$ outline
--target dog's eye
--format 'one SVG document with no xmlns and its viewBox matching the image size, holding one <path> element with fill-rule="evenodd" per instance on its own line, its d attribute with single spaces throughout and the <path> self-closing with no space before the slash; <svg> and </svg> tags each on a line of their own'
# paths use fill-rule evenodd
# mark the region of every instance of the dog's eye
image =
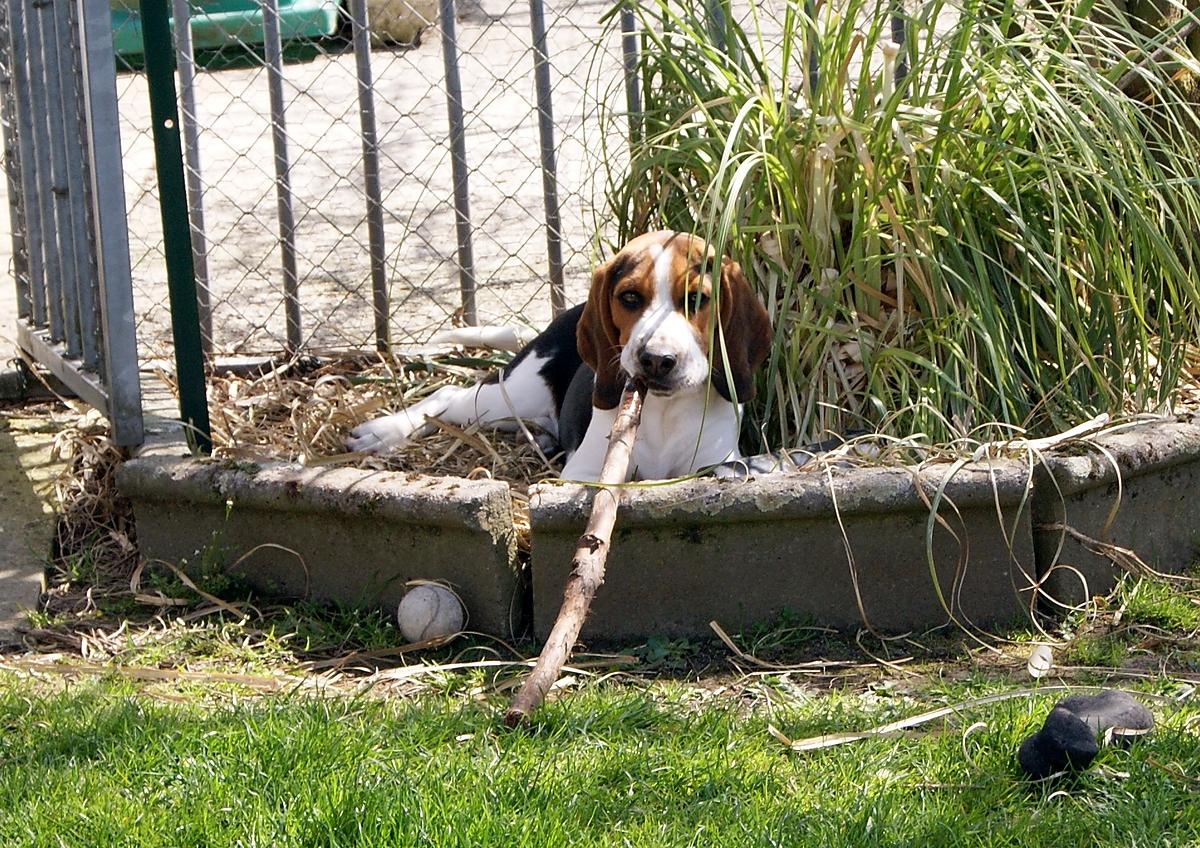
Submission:
<svg viewBox="0 0 1200 848">
<path fill-rule="evenodd" d="M 636 309 L 642 306 L 643 302 L 643 298 L 641 294 L 633 290 L 626 290 L 617 296 L 618 301 L 625 307 L 629 309 Z"/>
<path fill-rule="evenodd" d="M 705 307 L 709 301 L 709 295 L 699 290 L 694 290 L 689 292 L 685 295 L 684 302 L 685 309 L 689 313 L 696 313 Z"/>
</svg>

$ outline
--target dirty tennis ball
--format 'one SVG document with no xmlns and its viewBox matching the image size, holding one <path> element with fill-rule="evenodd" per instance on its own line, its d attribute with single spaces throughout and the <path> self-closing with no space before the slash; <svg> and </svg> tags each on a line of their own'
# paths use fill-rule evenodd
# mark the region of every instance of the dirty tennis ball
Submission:
<svg viewBox="0 0 1200 848">
<path fill-rule="evenodd" d="M 465 620 L 463 605 L 455 594 L 445 586 L 433 583 L 421 583 L 411 588 L 402 599 L 397 610 L 397 622 L 403 636 L 409 642 L 420 642 L 453 634 L 461 630 Z"/>
</svg>

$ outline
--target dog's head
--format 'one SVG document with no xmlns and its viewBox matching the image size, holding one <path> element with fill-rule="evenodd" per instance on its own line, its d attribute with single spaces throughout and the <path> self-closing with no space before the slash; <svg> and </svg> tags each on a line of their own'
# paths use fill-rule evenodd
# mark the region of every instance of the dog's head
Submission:
<svg viewBox="0 0 1200 848">
<path fill-rule="evenodd" d="M 702 238 L 665 230 L 637 237 L 594 272 L 590 293 L 577 330 L 579 353 L 596 374 L 593 402 L 601 410 L 617 407 L 627 376 L 643 379 L 651 393 L 665 395 L 701 387 L 708 381 L 711 367 L 712 385 L 726 400 L 741 403 L 754 397 L 753 373 L 768 355 L 772 332 L 768 315 L 751 290 L 737 263 L 717 255 Z"/>
</svg>

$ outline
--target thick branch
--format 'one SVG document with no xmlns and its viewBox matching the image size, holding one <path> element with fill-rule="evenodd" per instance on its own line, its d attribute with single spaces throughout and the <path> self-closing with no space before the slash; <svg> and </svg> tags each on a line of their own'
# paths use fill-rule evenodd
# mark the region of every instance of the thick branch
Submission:
<svg viewBox="0 0 1200 848">
<path fill-rule="evenodd" d="M 1164 63 L 1171 55 L 1175 48 L 1181 41 L 1185 41 L 1197 27 L 1197 20 L 1193 19 L 1187 23 L 1156 50 L 1149 58 L 1138 62 L 1136 66 L 1123 74 L 1116 84 L 1117 88 L 1128 97 L 1138 99 L 1149 92 L 1149 86 L 1145 79 L 1145 71 L 1151 66 Z"/>
<path fill-rule="evenodd" d="M 520 724 L 538 707 L 561 672 L 577 639 L 595 594 L 602 583 L 621 490 L 612 486 L 625 482 L 641 410 L 642 391 L 631 384 L 626 386 L 613 428 L 598 482 L 603 486 L 596 491 L 588 524 L 577 545 L 572 564 L 572 572 L 565 586 L 563 603 L 553 628 L 544 645 L 538 660 L 504 714 L 504 723 L 511 728 Z"/>
</svg>

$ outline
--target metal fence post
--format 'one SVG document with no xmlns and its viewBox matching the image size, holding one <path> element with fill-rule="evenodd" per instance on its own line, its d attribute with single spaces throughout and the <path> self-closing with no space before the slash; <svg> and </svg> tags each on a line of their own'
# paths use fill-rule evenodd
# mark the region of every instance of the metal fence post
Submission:
<svg viewBox="0 0 1200 848">
<path fill-rule="evenodd" d="M 455 26 L 455 0 L 439 0 L 439 16 L 441 29 L 452 162 L 453 188 L 456 217 L 457 248 L 461 296 L 464 322 L 469 325 L 477 325 L 476 292 L 468 184 L 468 170 L 465 147 L 465 125 Z"/>
<path fill-rule="evenodd" d="M 628 123 L 630 140 L 635 141 L 640 137 L 641 121 L 641 95 L 639 77 L 639 51 L 637 25 L 633 10 L 626 4 L 620 11 L 620 23 L 622 34 L 622 52 Z"/>
<path fill-rule="evenodd" d="M 56 343 L 63 340 L 60 253 L 57 248 L 57 232 L 54 214 L 54 187 L 52 175 L 50 145 L 46 137 L 46 119 L 49 108 L 45 80 L 45 69 L 42 58 L 40 14 L 35 6 L 30 5 L 25 13 L 26 56 L 31 107 L 29 125 L 32 148 L 31 162 L 36 182 L 35 195 L 38 199 L 41 239 L 39 244 L 42 259 L 44 291 L 44 308 L 43 319 L 48 326 L 51 340 Z"/>
<path fill-rule="evenodd" d="M 123 178 L 114 57 L 111 30 L 111 9 L 109 0 L 78 0 L 80 54 L 92 213 L 102 332 L 104 376 L 108 391 L 108 412 L 114 442 L 125 447 L 143 442 L 143 422 Z"/>
<path fill-rule="evenodd" d="M 710 36 L 717 47 L 732 63 L 742 70 L 746 69 L 745 58 L 740 44 L 735 41 L 731 42 L 728 37 L 730 32 L 730 20 L 733 16 L 733 12 L 731 0 L 705 0 L 706 6 L 707 22 Z"/>
<path fill-rule="evenodd" d="M 199 451 L 208 452 L 211 446 L 204 368 L 204 356 L 200 330 L 193 261 L 173 69 L 173 49 L 167 5 L 163 0 L 139 0 L 147 81 L 149 92 L 170 300 L 181 417 L 187 428 L 188 441 Z"/>
<path fill-rule="evenodd" d="M 547 50 L 543 0 L 530 0 L 530 21 L 533 45 L 536 94 L 539 128 L 541 165 L 552 314 L 556 316 L 566 310 L 561 239 L 561 221 L 558 197 L 557 173 L 549 60 Z"/>
<path fill-rule="evenodd" d="M 30 77 L 28 63 L 28 44 L 23 0 L 8 0 L 9 22 L 9 55 L 11 79 L 14 95 L 12 104 L 16 122 L 17 150 L 21 165 L 20 172 L 22 207 L 23 245 L 27 259 L 29 314 L 34 327 L 41 328 L 46 326 L 46 310 L 40 201 L 35 170 L 35 159 L 30 96 Z M 20 247 L 14 242 L 14 256 Z"/>
<path fill-rule="evenodd" d="M 84 158 L 66 146 L 84 143 L 78 99 L 79 77 L 77 69 L 77 48 L 72 42 L 72 0 L 54 0 L 54 20 L 58 50 L 58 69 L 60 77 L 61 129 L 64 137 L 66 200 L 69 219 L 68 234 L 73 257 L 74 281 L 67 289 L 67 326 L 74 329 L 78 346 L 77 351 L 86 369 L 97 370 L 100 361 L 99 334 L 96 303 L 92 284 L 93 274 L 90 244 L 87 231 L 88 224 L 84 172 Z"/>
<path fill-rule="evenodd" d="M 810 97 L 815 95 L 820 81 L 819 58 L 817 50 L 817 26 L 815 18 L 816 14 L 815 0 L 804 0 L 805 15 L 808 19 L 806 46 L 808 69 L 808 78 Z"/>
<path fill-rule="evenodd" d="M 13 254 L 13 270 L 19 320 L 30 320 L 32 311 L 29 272 L 29 265 L 25 233 L 24 191 L 23 186 L 24 170 L 21 166 L 20 143 L 15 104 L 13 54 L 10 38 L 0 39 L 0 61 L 4 62 L 0 81 L 0 102 L 4 103 L 2 116 L 4 157 L 9 204 Z M 0 33 L 11 35 L 11 20 L 8 2 L 0 2 Z"/>
<path fill-rule="evenodd" d="M 386 351 L 390 346 L 390 311 L 385 262 L 386 252 L 379 164 L 379 156 L 370 50 L 369 22 L 366 0 L 350 0 L 353 48 L 355 55 L 358 86 L 358 98 L 362 144 L 364 187 L 367 204 L 368 241 L 376 344 L 377 350 Z"/>
<path fill-rule="evenodd" d="M 259 0 L 263 11 L 264 51 L 267 64 L 275 166 L 281 260 L 284 283 L 287 353 L 295 354 L 301 346 L 301 319 L 295 245 L 295 229 L 283 87 L 282 52 L 278 4 L 278 0 Z"/>
<path fill-rule="evenodd" d="M 33 6 L 40 34 L 41 58 L 47 108 L 42 125 L 49 143 L 50 155 L 50 174 L 55 231 L 57 238 L 60 278 L 57 288 L 57 295 L 51 305 L 51 325 L 57 312 L 67 356 L 75 359 L 81 355 L 81 342 L 78 318 L 79 271 L 77 267 L 70 204 L 71 185 L 67 170 L 67 139 L 65 134 L 61 68 L 55 17 L 55 0 L 34 0 Z"/>
<path fill-rule="evenodd" d="M 727 53 L 727 25 L 722 0 L 705 0 L 707 23 L 710 37 L 718 49 L 723 53 Z"/>
<path fill-rule="evenodd" d="M 906 42 L 907 21 L 904 15 L 904 7 L 902 2 L 895 2 L 891 17 L 891 38 L 901 49 L 895 73 L 896 88 L 900 88 L 907 74 L 908 66 L 908 58 L 904 49 Z"/>
<path fill-rule="evenodd" d="M 209 285 L 203 193 L 195 96 L 195 68 L 191 34 L 190 0 L 172 0 L 175 42 L 182 112 L 181 116 L 186 167 L 185 171 L 188 200 L 191 238 L 203 348 L 206 357 L 211 357 L 213 337 L 211 299 Z"/>
</svg>

